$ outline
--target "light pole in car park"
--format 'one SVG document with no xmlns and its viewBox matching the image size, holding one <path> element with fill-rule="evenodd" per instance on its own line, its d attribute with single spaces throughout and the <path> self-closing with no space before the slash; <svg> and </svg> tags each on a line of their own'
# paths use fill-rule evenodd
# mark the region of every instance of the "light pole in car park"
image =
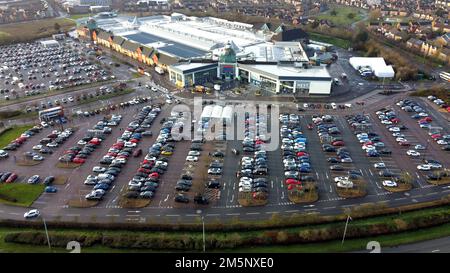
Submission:
<svg viewBox="0 0 450 273">
<path fill-rule="evenodd" d="M 351 221 L 352 219 L 350 215 L 348 215 L 347 218 L 344 230 L 344 232 L 341 245 L 345 244 L 344 243 L 347 230 L 347 227 L 350 219 Z"/>
<path fill-rule="evenodd" d="M 205 225 L 204 216 L 202 214 L 202 210 L 197 210 L 196 213 L 201 216 L 202 223 L 202 227 L 203 241 L 203 252 L 207 251 L 206 250 L 206 246 L 205 233 Z"/>
</svg>

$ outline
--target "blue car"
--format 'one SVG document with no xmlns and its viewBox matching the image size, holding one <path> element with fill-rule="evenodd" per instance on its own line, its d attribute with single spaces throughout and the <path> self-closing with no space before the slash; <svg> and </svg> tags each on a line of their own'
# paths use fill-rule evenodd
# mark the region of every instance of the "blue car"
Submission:
<svg viewBox="0 0 450 273">
<path fill-rule="evenodd" d="M 109 189 L 109 185 L 105 183 L 101 183 L 99 184 L 98 184 L 94 186 L 94 190 L 101 189 L 101 190 L 105 190 L 105 191 Z"/>
<path fill-rule="evenodd" d="M 57 192 L 57 188 L 53 186 L 48 186 L 45 188 L 45 192 L 48 193 L 55 193 Z"/>
</svg>

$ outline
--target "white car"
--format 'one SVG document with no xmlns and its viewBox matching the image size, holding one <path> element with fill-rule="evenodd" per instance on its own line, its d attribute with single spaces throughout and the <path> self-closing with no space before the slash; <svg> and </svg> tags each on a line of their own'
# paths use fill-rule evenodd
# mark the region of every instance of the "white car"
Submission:
<svg viewBox="0 0 450 273">
<path fill-rule="evenodd" d="M 45 145 L 48 147 L 58 147 L 59 144 L 55 142 L 51 142 Z"/>
<path fill-rule="evenodd" d="M 437 163 L 429 163 L 426 165 L 428 165 L 433 169 L 438 169 L 442 168 L 442 165 Z"/>
<path fill-rule="evenodd" d="M 40 155 L 34 155 L 32 159 L 34 161 L 43 161 L 44 159 L 44 157 Z"/>
<path fill-rule="evenodd" d="M 425 146 L 421 145 L 422 144 L 418 144 L 414 146 L 414 149 L 417 150 L 425 150 Z"/>
<path fill-rule="evenodd" d="M 252 190 L 251 186 L 241 186 L 243 187 L 239 187 L 239 192 L 251 192 L 251 188 Z"/>
<path fill-rule="evenodd" d="M 396 140 L 396 142 L 405 142 L 408 140 L 406 138 L 402 137 L 397 137 Z"/>
<path fill-rule="evenodd" d="M 80 140 L 76 143 L 79 145 L 86 145 L 87 143 L 87 142 L 83 140 Z"/>
<path fill-rule="evenodd" d="M 388 131 L 395 132 L 400 132 L 400 128 L 396 127 L 392 127 L 388 129 L 390 130 Z"/>
<path fill-rule="evenodd" d="M 405 137 L 405 135 L 397 132 L 391 134 L 393 135 L 391 136 L 396 137 Z"/>
<path fill-rule="evenodd" d="M 39 144 L 34 146 L 31 148 L 34 150 L 39 150 L 43 148 L 43 145 Z"/>
<path fill-rule="evenodd" d="M 391 121 L 387 120 L 382 120 L 381 123 L 386 125 L 390 125 L 393 123 Z"/>
<path fill-rule="evenodd" d="M 388 187 L 397 187 L 397 183 L 393 181 L 389 180 L 384 180 L 382 183 L 383 186 Z"/>
<path fill-rule="evenodd" d="M 240 183 L 252 183 L 253 179 L 248 177 L 241 177 L 240 179 Z"/>
<path fill-rule="evenodd" d="M 449 143 L 447 141 L 440 139 L 442 140 L 438 140 L 437 143 L 437 144 L 442 145 L 446 145 Z"/>
<path fill-rule="evenodd" d="M 68 96 L 68 101 L 71 102 L 75 101 L 74 100 L 74 98 L 70 96 L 69 98 Z"/>
<path fill-rule="evenodd" d="M 420 117 L 428 117 L 428 114 L 424 112 L 422 112 L 418 114 Z"/>
<path fill-rule="evenodd" d="M 112 164 L 117 164 L 115 163 L 122 164 L 126 164 L 127 161 L 126 158 L 118 158 L 114 159 L 111 163 Z"/>
<path fill-rule="evenodd" d="M 335 177 L 334 180 L 336 183 L 341 182 L 349 181 L 349 178 L 347 177 Z"/>
<path fill-rule="evenodd" d="M 28 219 L 31 218 L 37 217 L 41 215 L 40 214 L 39 210 L 35 209 L 29 211 L 25 213 L 24 214 L 24 218 Z"/>
<path fill-rule="evenodd" d="M 431 165 L 427 164 L 420 164 L 422 165 L 418 165 L 417 168 L 419 170 L 427 171 L 431 170 Z"/>
<path fill-rule="evenodd" d="M 0 150 L 0 158 L 5 158 L 9 156 L 9 155 L 6 151 L 2 150 Z"/>
<path fill-rule="evenodd" d="M 342 188 L 353 188 L 353 182 L 349 181 L 341 181 L 337 183 L 337 187 Z"/>
<path fill-rule="evenodd" d="M 124 146 L 128 148 L 133 148 L 137 146 L 137 144 L 132 142 L 125 142 Z"/>
<path fill-rule="evenodd" d="M 104 167 L 97 166 L 93 167 L 92 171 L 96 173 L 102 173 L 106 171 L 106 168 Z"/>
<path fill-rule="evenodd" d="M 408 153 L 406 154 L 413 157 L 417 157 L 420 156 L 420 153 L 414 150 L 409 150 L 405 153 Z"/>
<path fill-rule="evenodd" d="M 200 152 L 198 151 L 189 151 L 188 156 L 199 156 L 200 154 Z"/>
<path fill-rule="evenodd" d="M 386 168 L 386 166 L 384 162 L 378 162 L 380 163 L 375 163 L 374 166 L 375 168 L 380 169 Z"/>
<path fill-rule="evenodd" d="M 186 159 L 186 161 L 191 162 L 197 162 L 198 161 L 198 157 L 196 156 L 187 156 Z"/>
</svg>

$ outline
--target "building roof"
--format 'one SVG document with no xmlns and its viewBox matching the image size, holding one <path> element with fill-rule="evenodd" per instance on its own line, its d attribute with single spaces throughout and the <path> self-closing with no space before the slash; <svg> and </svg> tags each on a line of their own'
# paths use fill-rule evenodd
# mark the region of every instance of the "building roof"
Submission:
<svg viewBox="0 0 450 273">
<path fill-rule="evenodd" d="M 144 45 L 143 47 L 142 45 L 142 55 L 149 57 L 151 57 L 153 54 L 155 52 L 153 47 L 149 47 Z"/>
<path fill-rule="evenodd" d="M 123 46 L 123 48 L 132 52 L 135 52 L 140 46 L 140 44 L 132 42 L 133 41 L 127 40 L 123 43 L 122 48 Z"/>
<path fill-rule="evenodd" d="M 178 59 L 174 57 L 161 53 L 158 53 L 158 62 L 167 65 L 172 65 L 178 62 Z"/>
<path fill-rule="evenodd" d="M 113 37 L 113 34 L 112 33 L 100 30 L 101 31 L 97 31 L 97 36 L 98 38 L 103 40 L 107 40 L 111 37 Z"/>
<path fill-rule="evenodd" d="M 125 38 L 124 38 L 120 36 L 114 36 L 113 38 L 113 42 L 116 44 L 121 46 L 125 41 Z"/>
<path fill-rule="evenodd" d="M 238 66 L 268 77 L 273 79 L 286 80 L 322 80 L 327 81 L 332 79 L 329 73 L 326 68 L 321 67 L 317 67 L 305 69 L 301 68 L 297 68 L 290 66 L 282 66 L 274 64 L 239 64 Z"/>
<path fill-rule="evenodd" d="M 187 62 L 183 63 L 179 63 L 172 65 L 171 64 L 171 69 L 184 73 L 189 73 L 201 70 L 206 69 L 217 67 L 217 63 L 194 63 Z"/>
<path fill-rule="evenodd" d="M 299 28 L 296 28 L 292 29 L 287 29 L 283 31 L 278 33 L 272 37 L 272 40 L 275 41 L 290 41 L 308 38 L 309 36 L 306 32 Z"/>
</svg>

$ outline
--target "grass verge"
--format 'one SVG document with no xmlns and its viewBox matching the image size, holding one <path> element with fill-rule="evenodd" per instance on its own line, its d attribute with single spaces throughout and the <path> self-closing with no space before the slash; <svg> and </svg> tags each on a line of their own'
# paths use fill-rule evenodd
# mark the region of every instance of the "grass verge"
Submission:
<svg viewBox="0 0 450 273">
<path fill-rule="evenodd" d="M 306 182 L 303 186 L 303 190 L 301 191 L 295 189 L 291 190 L 288 191 L 288 197 L 290 201 L 296 203 L 296 204 L 303 203 L 310 203 L 318 201 L 319 196 L 314 183 L 312 182 Z"/>
<path fill-rule="evenodd" d="M 25 131 L 33 127 L 33 125 L 23 125 L 19 126 L 14 126 L 4 131 L 0 135 L 0 147 L 3 147 L 10 143 L 13 140 L 17 138 Z"/>
<path fill-rule="evenodd" d="M 345 49 L 351 47 L 351 41 L 342 39 L 335 37 L 327 36 L 322 34 L 310 32 L 308 33 L 310 38 L 310 39 L 315 41 L 332 44 L 338 47 Z"/>
<path fill-rule="evenodd" d="M 68 169 L 74 169 L 81 166 L 82 164 L 75 163 L 69 162 L 68 163 L 58 162 L 55 166 L 59 168 Z"/>
<path fill-rule="evenodd" d="M 342 198 L 358 198 L 363 197 L 367 194 L 366 187 L 367 186 L 365 181 L 361 181 L 355 180 L 353 182 L 353 188 L 349 188 L 349 189 L 344 188 L 336 187 L 338 196 Z"/>
<path fill-rule="evenodd" d="M 137 198 L 135 199 L 131 198 L 121 197 L 119 201 L 119 206 L 121 206 L 123 208 L 133 209 L 138 208 L 143 208 L 147 206 L 151 203 L 151 199 L 145 199 Z"/>
<path fill-rule="evenodd" d="M 44 189 L 46 185 L 40 184 L 35 185 L 20 183 L 13 183 L 9 184 L 3 183 L 5 184 L 0 184 L 0 202 L 6 204 L 11 205 L 28 207 L 40 196 Z"/>
<path fill-rule="evenodd" d="M 397 183 L 397 187 L 386 187 L 384 186 L 383 188 L 388 191 L 393 192 L 401 192 L 408 191 L 412 189 L 412 184 L 410 183 Z"/>
</svg>

